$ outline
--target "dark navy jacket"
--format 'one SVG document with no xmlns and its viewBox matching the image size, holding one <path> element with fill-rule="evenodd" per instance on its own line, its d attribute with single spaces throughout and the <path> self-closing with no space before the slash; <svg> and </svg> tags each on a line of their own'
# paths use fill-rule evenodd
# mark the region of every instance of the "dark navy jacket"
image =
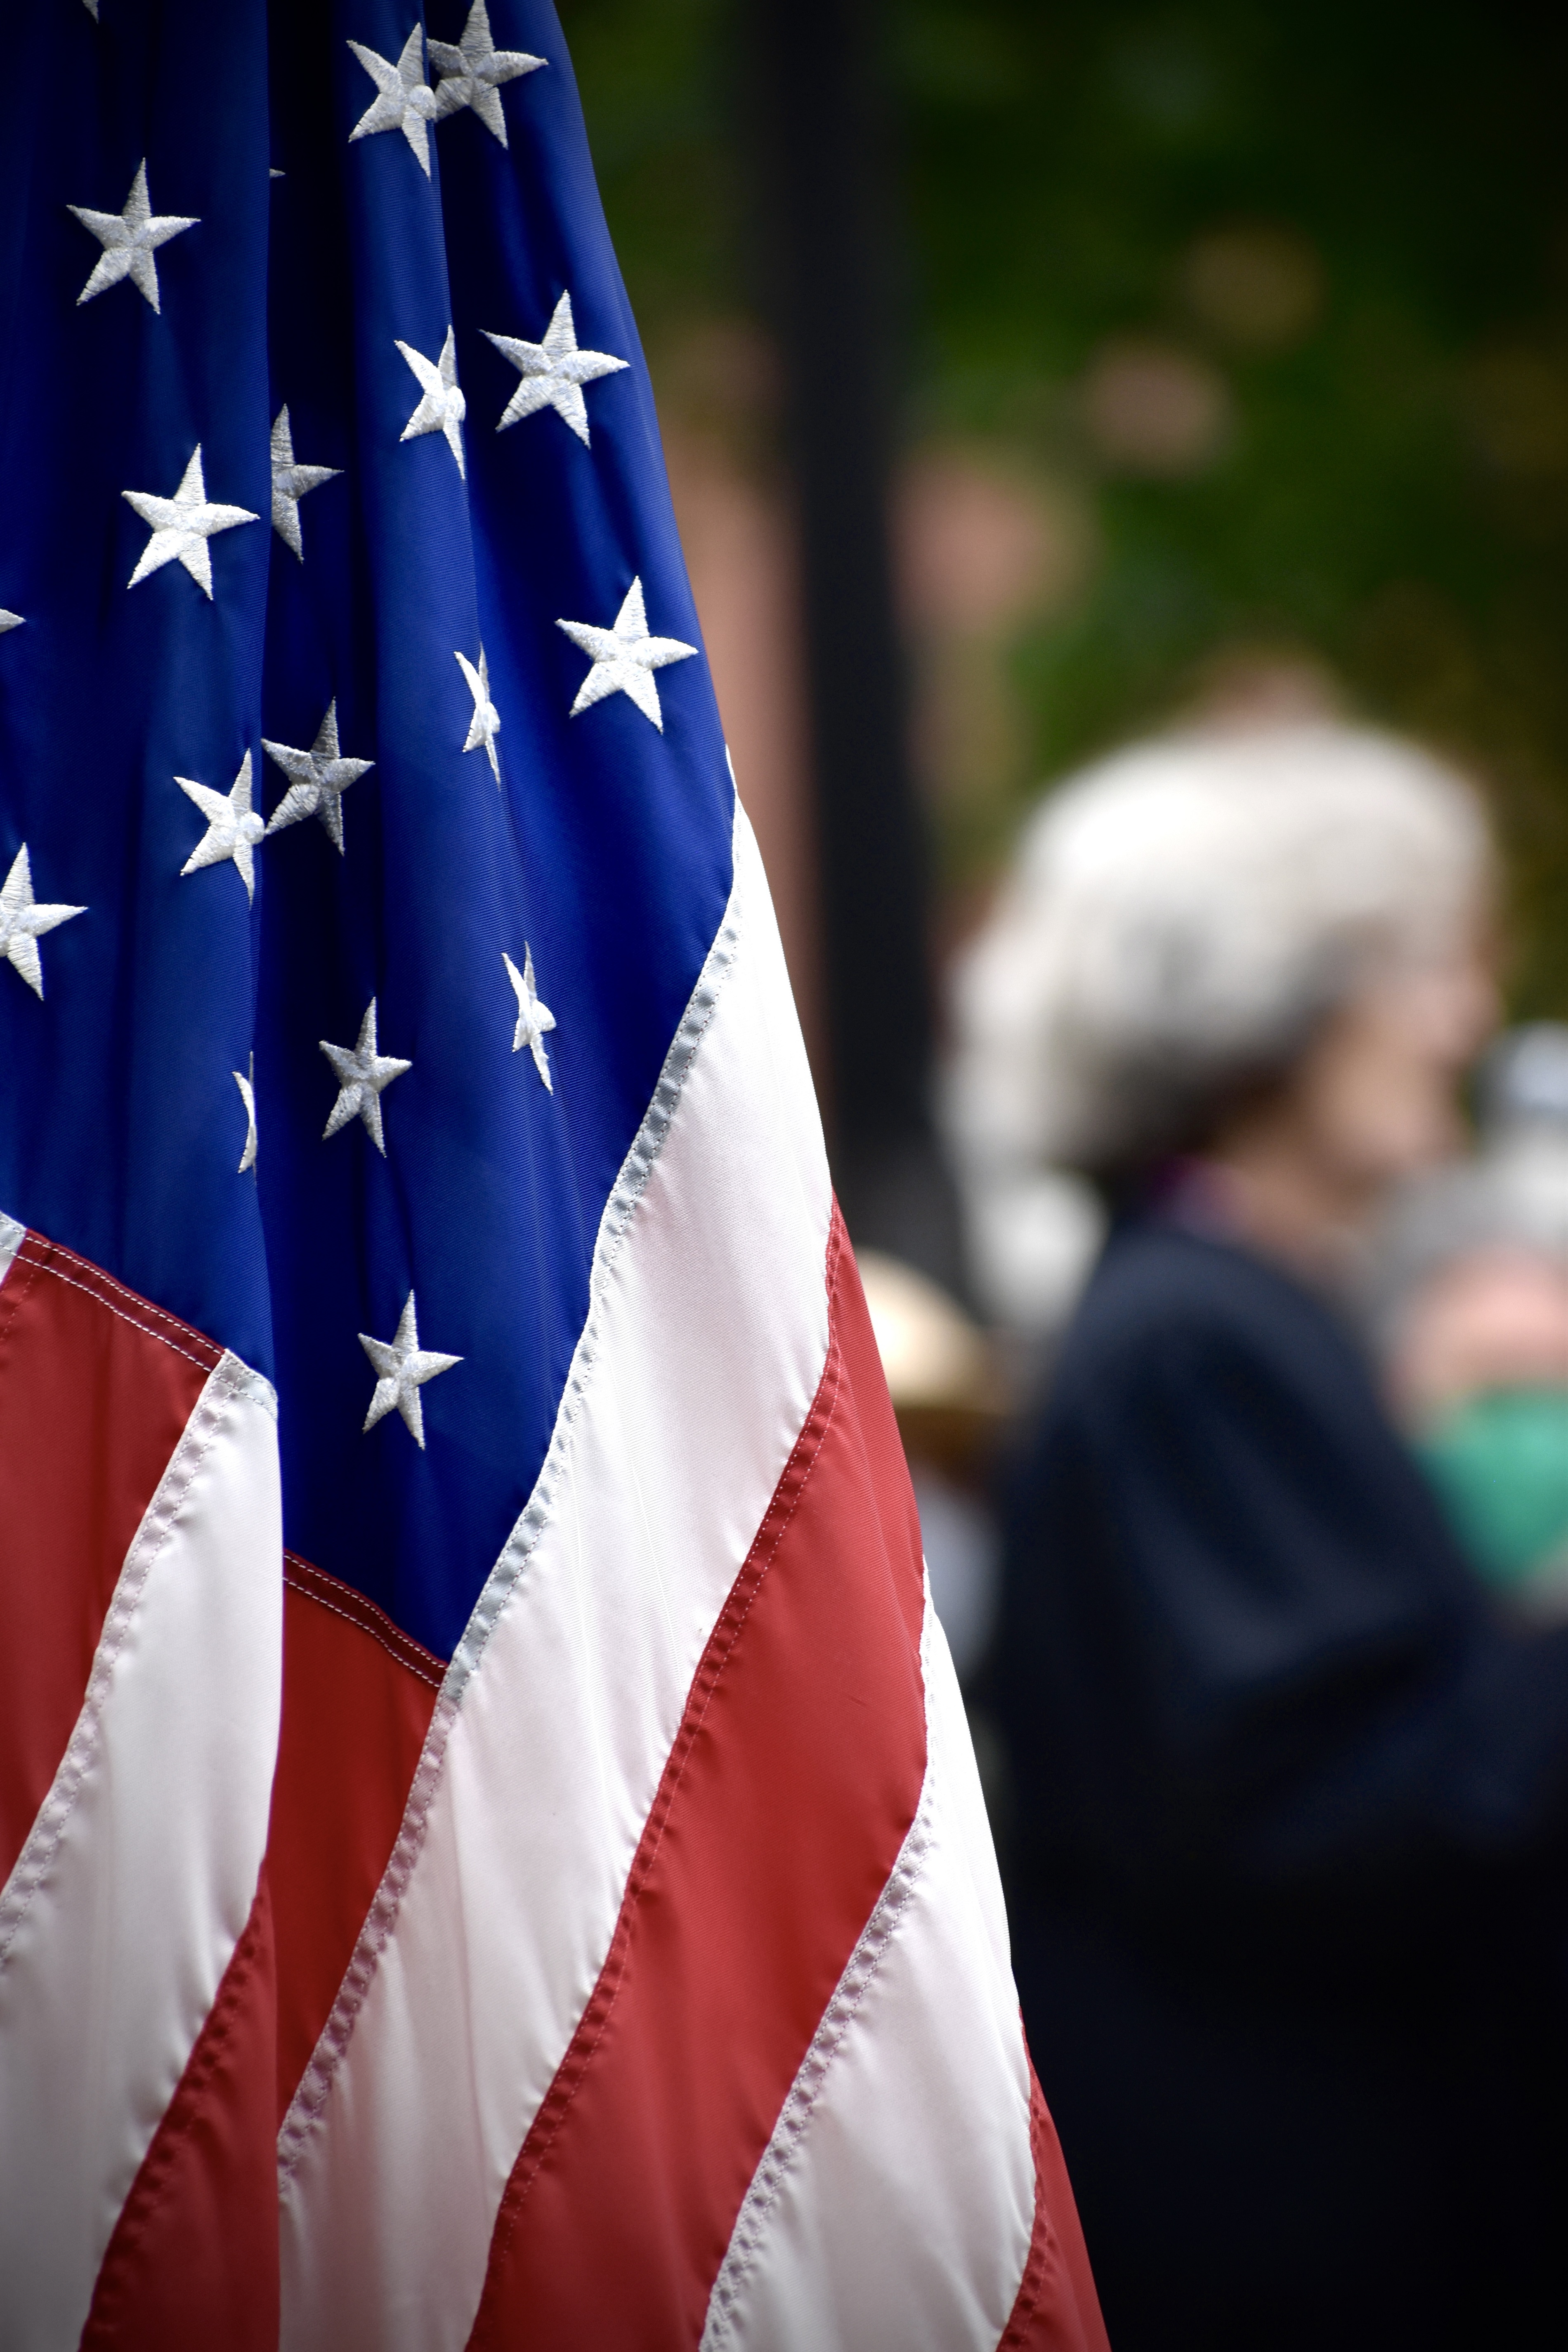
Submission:
<svg viewBox="0 0 1568 2352">
<path fill-rule="evenodd" d="M 1012 1765 L 1015 1956 L 1037 2067 L 1063 2137 L 1117 2352 L 1205 2352 L 1568 2343 L 1568 2042 L 1559 1958 L 1568 1869 L 1568 1632 L 1517 1633 L 1499 1622 L 1382 1408 L 1350 1328 L 1288 1273 L 1225 1241 L 1153 1218 L 1115 1231 L 1067 1339 L 1047 1404 L 1010 1482 L 1005 1591 L 993 1696 Z"/>
</svg>

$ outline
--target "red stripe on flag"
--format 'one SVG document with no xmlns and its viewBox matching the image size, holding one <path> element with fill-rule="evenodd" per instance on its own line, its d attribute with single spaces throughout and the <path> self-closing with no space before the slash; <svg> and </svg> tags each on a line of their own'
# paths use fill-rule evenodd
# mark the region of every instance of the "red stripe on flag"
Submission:
<svg viewBox="0 0 1568 2352">
<path fill-rule="evenodd" d="M 74 1255 L 29 1233 L 0 1289 L 0 1884 L 10 1874 L 54 1777 L 79 1713 L 103 1621 L 129 1546 L 219 1352 L 212 1343 L 146 1303 Z"/>
<path fill-rule="evenodd" d="M 894 1864 L 919 1802 L 924 1770 L 924 1707 L 920 1669 L 922 1578 L 919 1528 L 899 1438 L 852 1258 L 837 1213 L 827 1258 L 832 1333 L 822 1384 L 763 1523 L 708 1644 L 630 1874 L 611 1950 L 578 2029 L 516 2162 L 498 2217 L 472 2346 L 639 2349 L 695 2345 L 740 2205 L 823 2012 Z"/>
<path fill-rule="evenodd" d="M 1016 2304 L 996 2352 L 1110 2352 L 1090 2267 L 1058 2138 L 1031 2063 L 1030 2067 L 1030 2137 L 1036 2173 L 1036 2205 L 1031 2243 Z"/>
<path fill-rule="evenodd" d="M 265 1876 L 216 1998 L 121 2212 L 100 2271 L 80 2352 L 277 2352 L 279 2321 L 273 2025 L 275 1986 L 272 1926 Z"/>
<path fill-rule="evenodd" d="M 278 1953 L 278 2115 L 285 2112 L 324 2027 L 398 1832 L 409 1790 L 445 1670 L 442 1664 L 353 1590 L 289 1553 L 285 1565 L 283 1697 L 279 1761 L 274 1784 L 267 1868 L 275 1910 Z"/>
</svg>

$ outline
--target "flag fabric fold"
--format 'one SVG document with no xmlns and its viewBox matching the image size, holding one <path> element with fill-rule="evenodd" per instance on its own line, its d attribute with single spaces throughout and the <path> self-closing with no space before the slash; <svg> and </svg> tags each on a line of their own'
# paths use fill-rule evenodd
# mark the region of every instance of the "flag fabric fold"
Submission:
<svg viewBox="0 0 1568 2352">
<path fill-rule="evenodd" d="M 561 29 L 541 0 L 458 0 L 426 25 L 408 0 L 49 0 L 20 23 L 0 153 L 0 2347 L 552 2345 L 872 2348 L 1101 2345 L 1092 2283 L 1019 2026 L 992 1849 L 890 1412 L 842 1230 L 760 859 L 735 795 L 666 488 L 648 381 L 598 205 Z"/>
</svg>

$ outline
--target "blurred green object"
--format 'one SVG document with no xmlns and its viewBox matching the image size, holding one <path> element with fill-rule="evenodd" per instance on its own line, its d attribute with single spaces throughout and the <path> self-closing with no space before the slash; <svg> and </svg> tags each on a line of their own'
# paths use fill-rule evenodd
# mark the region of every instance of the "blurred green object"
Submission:
<svg viewBox="0 0 1568 2352">
<path fill-rule="evenodd" d="M 1568 1387 L 1532 1387 L 1495 1391 L 1475 1397 L 1458 1409 L 1422 1441 L 1418 1450 L 1460 1537 L 1488 1580 L 1501 1587 L 1517 1587 L 1568 1552 Z"/>
<path fill-rule="evenodd" d="M 1324 667 L 1369 717 L 1421 733 L 1477 763 L 1493 794 L 1509 854 L 1517 954 L 1510 988 L 1519 1016 L 1568 1013 L 1568 15 L 1489 0 L 884 0 L 888 88 L 900 165 L 908 432 L 912 446 L 958 448 L 1036 488 L 1061 545 L 1050 591 L 992 647 L 997 690 L 962 705 L 928 764 L 942 880 L 958 903 L 1001 864 L 1023 808 L 1044 782 L 1206 689 L 1244 655 Z M 562 0 L 606 205 L 665 404 L 692 403 L 690 358 L 706 323 L 755 317 L 758 282 L 741 51 L 746 0 Z"/>
</svg>

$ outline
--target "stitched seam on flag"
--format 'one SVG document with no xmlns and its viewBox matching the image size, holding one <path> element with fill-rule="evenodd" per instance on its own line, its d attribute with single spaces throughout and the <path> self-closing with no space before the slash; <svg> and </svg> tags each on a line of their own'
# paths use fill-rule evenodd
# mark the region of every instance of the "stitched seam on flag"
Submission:
<svg viewBox="0 0 1568 2352">
<path fill-rule="evenodd" d="M 6 1285 L 5 1297 L 0 1303 L 0 1346 L 5 1343 L 23 1302 L 37 1276 L 39 1269 L 37 1262 L 26 1255 L 25 1243 L 14 1260 Z"/>
<path fill-rule="evenodd" d="M 231 1953 L 216 1998 L 173 2095 L 158 2124 L 121 2211 L 101 2263 L 88 2319 L 79 2342 L 79 2352 L 113 2343 L 116 2329 L 128 2315 L 125 2299 L 137 2289 L 136 2257 L 149 2229 L 166 2202 L 175 2165 L 186 2141 L 205 2117 L 204 2096 L 234 2044 L 250 1978 L 266 1958 L 264 1930 L 269 1915 L 258 1886 L 247 1923 Z"/>
<path fill-rule="evenodd" d="M 233 1406 L 239 1402 L 263 1402 L 255 1393 L 255 1377 L 240 1360 L 226 1351 L 207 1381 L 129 1549 L 104 1621 L 81 1709 L 51 1787 L 0 1898 L 0 1970 L 4 1970 L 10 1950 L 36 1893 L 47 1879 L 68 1823 L 101 1743 L 101 1722 L 117 1662 L 127 1642 L 153 1569 L 172 1538 L 189 1492 Z"/>
<path fill-rule="evenodd" d="M 438 1664 L 433 1669 L 409 1656 L 356 1614 L 326 1599 L 310 1585 L 285 1572 L 284 1584 L 370 1638 L 389 1655 L 437 1692 L 441 1689 L 443 1673 Z"/>
<path fill-rule="evenodd" d="M 162 1322 L 191 1338 L 200 1339 L 204 1337 L 111 1276 L 104 1270 L 62 1244 L 48 1242 L 42 1244 L 51 1252 L 51 1259 L 62 1259 L 90 1278 L 94 1285 L 114 1292 Z"/>
<path fill-rule="evenodd" d="M 447 1671 L 409 1792 L 402 1826 L 333 2007 L 279 2132 L 279 2190 L 296 2169 L 317 2125 L 400 1909 L 403 1895 L 421 1851 L 447 1746 L 464 1696 L 500 1614 L 518 1585 L 552 1514 L 598 1355 L 598 1341 L 609 1273 L 672 1124 L 688 1076 L 735 962 L 741 931 L 738 871 L 730 902 L 668 1052 L 647 1113 L 621 1169 L 601 1221 L 591 1274 L 589 1310 L 568 1373 L 549 1447 L 535 1488 L 492 1570 Z"/>
<path fill-rule="evenodd" d="M 725 919 L 667 1060 L 648 1111 L 606 1207 L 592 1271 L 590 1308 L 563 1392 L 550 1452 L 533 1494 L 479 1599 L 447 1671 L 446 1696 L 456 1704 L 476 1668 L 501 1612 L 549 1519 L 574 1430 L 585 1402 L 588 1379 L 598 1360 L 597 1343 L 607 1280 L 636 1208 L 651 1176 L 699 1048 L 717 1009 L 720 989 L 732 968 L 739 935 L 738 921 Z"/>
<path fill-rule="evenodd" d="M 737 2310 L 760 2254 L 773 2214 L 802 2155 L 813 2116 L 834 2064 L 912 1904 L 934 1837 L 936 1759 L 929 1747 L 921 1801 L 888 1881 L 821 2019 L 737 2216 L 726 2253 L 711 2290 L 700 2352 L 718 2352 L 733 2340 Z M 930 1596 L 922 1645 L 922 1678 L 929 1690 Z"/>
<path fill-rule="evenodd" d="M 1030 2062 L 1030 2143 L 1035 2169 L 1035 2214 L 1028 2253 L 1015 2305 L 996 2352 L 1021 2352 L 1026 2342 L 1027 2331 L 1043 2295 L 1050 2258 L 1056 2243 L 1043 2189 L 1045 2168 L 1045 2101 Z"/>
<path fill-rule="evenodd" d="M 165 1345 L 210 1373 L 225 1352 L 183 1322 L 169 1316 L 62 1245 L 29 1235 L 48 1256 L 32 1257 L 25 1242 L 17 1259 L 83 1293 L 132 1326 Z M 169 1328 L 161 1330 L 128 1313 L 103 1293 L 110 1290 Z M 63 1259 L 91 1279 L 84 1282 L 64 1273 L 57 1261 Z M 199 1354 L 168 1335 L 174 1331 L 209 1352 Z"/>
<path fill-rule="evenodd" d="M 285 1552 L 283 1583 L 377 1643 L 390 1655 L 431 1687 L 439 1691 L 446 1673 L 439 1660 L 406 1637 L 363 1596 L 355 1595 L 366 1614 L 363 1615 L 345 1608 L 316 1589 L 308 1578 L 326 1575 L 292 1553 Z M 384 1619 L 385 1632 L 367 1618 Z M 290 1569 L 305 1573 L 289 1573 Z"/>
<path fill-rule="evenodd" d="M 519 2155 L 498 2212 L 486 2278 L 499 2273 L 526 2200 L 608 2028 L 626 1974 L 631 1937 L 685 1770 L 722 1676 L 822 1453 L 843 1391 L 843 1356 L 834 1333 L 818 1390 L 755 1539 L 714 1627 L 630 1872 L 612 1942 L 593 1993 Z M 826 1263 L 827 1289 L 830 1299 L 843 1230 L 836 1216 L 830 1233 Z M 482 2342 L 483 2295 L 472 2341 Z"/>
<path fill-rule="evenodd" d="M 166 1331 L 155 1331 L 152 1324 L 142 1324 L 135 1315 L 128 1315 L 91 1282 L 79 1282 L 71 1275 L 65 1275 L 50 1261 L 34 1261 L 40 1275 L 52 1275 L 55 1282 L 64 1282 L 68 1288 L 77 1291 L 103 1307 L 148 1339 L 162 1340 L 165 1348 L 172 1348 L 174 1355 L 184 1355 L 187 1364 L 194 1364 L 202 1371 L 210 1371 L 221 1360 L 224 1350 L 216 1347 L 209 1357 L 197 1356 L 190 1348 L 182 1348 L 177 1339 L 170 1339 Z M 108 1277 L 103 1277 L 108 1283 L 108 1289 L 116 1289 L 123 1298 L 136 1298 L 136 1306 L 144 1306 L 132 1291 L 124 1291 L 117 1282 L 108 1282 Z M 196 1334 L 185 1330 L 185 1324 L 171 1324 L 174 1331 L 184 1331 L 188 1339 L 195 1339 Z M 72 1258 L 76 1265 L 82 1265 L 82 1258 Z M 157 1315 L 157 1307 L 150 1307 L 153 1315 Z M 159 1318 L 166 1322 L 169 1318 Z"/>
</svg>

